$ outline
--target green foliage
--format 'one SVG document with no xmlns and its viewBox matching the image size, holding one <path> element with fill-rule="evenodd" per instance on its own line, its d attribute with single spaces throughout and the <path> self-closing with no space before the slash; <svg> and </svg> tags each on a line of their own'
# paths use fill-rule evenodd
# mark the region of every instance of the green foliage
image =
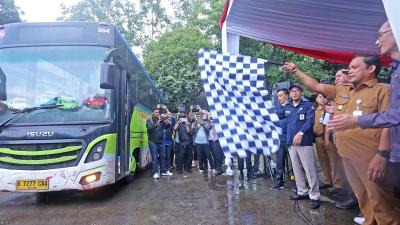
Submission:
<svg viewBox="0 0 400 225">
<path fill-rule="evenodd" d="M 63 4 L 61 5 L 62 11 L 62 16 L 56 19 L 60 21 L 85 21 L 106 22 L 115 25 L 119 31 L 123 34 L 131 46 L 143 44 L 143 22 L 140 14 L 136 10 L 135 4 L 133 2 L 125 0 L 83 0 L 74 5 L 67 7 Z"/>
<path fill-rule="evenodd" d="M 144 36 L 146 40 L 145 43 L 148 43 L 148 41 L 154 40 L 159 37 L 162 32 L 168 27 L 171 22 L 170 18 L 166 15 L 165 7 L 164 9 L 161 4 L 161 0 L 140 0 L 140 3 L 142 10 L 140 14 L 144 22 L 144 25 L 149 28 L 150 32 L 149 35 Z"/>
<path fill-rule="evenodd" d="M 220 50 L 221 42 L 221 34 L 219 26 L 219 21 L 222 11 L 224 7 L 225 1 L 221 0 L 176 0 L 174 4 L 176 11 L 175 15 L 178 20 L 177 25 L 179 26 L 184 25 L 188 27 L 194 27 L 200 30 L 204 34 L 208 36 L 216 47 Z"/>
<path fill-rule="evenodd" d="M 343 65 L 332 63 L 322 60 L 302 55 L 289 51 L 279 48 L 265 42 L 242 37 L 240 43 L 240 48 L 241 54 L 246 55 L 267 59 L 279 62 L 285 62 L 289 61 L 294 63 L 304 72 L 312 76 L 318 80 L 326 78 L 333 77 L 335 73 L 339 68 L 343 67 Z M 268 74 L 267 80 L 268 80 L 270 86 L 278 82 L 286 81 L 290 81 L 295 83 L 299 83 L 299 80 L 294 76 L 283 71 L 278 67 L 274 65 L 267 64 Z M 306 90 L 305 93 L 307 95 L 311 95 L 310 91 Z"/>
<path fill-rule="evenodd" d="M 6 24 L 9 23 L 19 22 L 21 21 L 20 16 L 20 14 L 23 14 L 18 7 L 15 6 L 15 4 L 14 0 L 0 0 L 0 25 Z"/>
<path fill-rule="evenodd" d="M 166 100 L 176 106 L 183 104 L 187 105 L 190 104 L 197 99 L 202 92 L 202 83 L 200 79 L 200 75 L 198 70 L 197 57 L 198 50 L 201 48 L 208 48 L 212 47 L 210 40 L 207 36 L 202 34 L 198 29 L 192 28 L 179 28 L 163 34 L 158 41 L 154 41 L 149 43 L 145 52 L 145 56 L 144 65 L 160 88 Z"/>
</svg>

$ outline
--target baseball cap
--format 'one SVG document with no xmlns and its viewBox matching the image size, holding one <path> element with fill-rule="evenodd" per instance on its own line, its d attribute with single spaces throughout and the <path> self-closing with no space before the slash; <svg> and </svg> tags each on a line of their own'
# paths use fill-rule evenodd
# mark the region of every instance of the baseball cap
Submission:
<svg viewBox="0 0 400 225">
<path fill-rule="evenodd" d="M 296 87 L 302 91 L 303 91 L 302 85 L 301 87 L 299 84 L 292 84 L 291 86 L 290 84 L 289 91 L 293 88 Z"/>
</svg>

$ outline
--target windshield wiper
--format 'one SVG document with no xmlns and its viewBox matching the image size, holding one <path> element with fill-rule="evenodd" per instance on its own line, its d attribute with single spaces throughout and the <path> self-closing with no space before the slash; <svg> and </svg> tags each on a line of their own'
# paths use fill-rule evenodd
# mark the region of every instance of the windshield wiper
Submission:
<svg viewBox="0 0 400 225">
<path fill-rule="evenodd" d="M 61 104 L 57 104 L 59 105 L 46 105 L 34 107 L 25 108 L 17 112 L 14 112 L 12 116 L 0 124 L 0 133 L 2 129 L 3 128 L 11 121 L 16 117 L 22 114 L 26 113 L 30 113 L 37 110 L 42 109 L 52 109 L 64 106 Z"/>
</svg>

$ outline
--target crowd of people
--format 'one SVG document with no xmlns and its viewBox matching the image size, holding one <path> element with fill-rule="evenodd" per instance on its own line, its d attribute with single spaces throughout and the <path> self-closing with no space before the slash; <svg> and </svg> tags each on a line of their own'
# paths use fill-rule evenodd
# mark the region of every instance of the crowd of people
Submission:
<svg viewBox="0 0 400 225">
<path fill-rule="evenodd" d="M 381 54 L 390 56 L 394 61 L 392 65 L 393 71 L 390 85 L 378 83 L 377 79 L 381 69 L 381 64 L 378 56 L 370 55 L 357 55 L 351 61 L 347 70 L 339 70 L 336 75 L 336 85 L 324 84 L 305 74 L 294 63 L 285 63 L 284 69 L 293 74 L 307 87 L 318 94 L 316 107 L 300 98 L 303 94 L 302 86 L 293 84 L 289 89 L 291 100 L 284 108 L 288 111 L 286 116 L 281 112 L 279 117 L 287 120 L 287 142 L 296 180 L 297 193 L 289 197 L 296 200 L 310 198 L 310 208 L 317 208 L 319 201 L 318 179 L 316 179 L 311 141 L 314 135 L 319 160 L 324 172 L 323 182 L 332 183 L 335 188 L 347 196 L 346 201 L 336 203 L 337 208 L 345 208 L 357 202 L 363 216 L 354 221 L 364 224 L 400 224 L 400 211 L 399 186 L 400 169 L 399 127 L 400 122 L 399 113 L 399 64 L 400 54 L 391 29 L 389 23 L 385 22 L 379 30 L 376 45 L 379 49 Z"/>
<path fill-rule="evenodd" d="M 152 158 L 157 160 L 152 160 L 152 173 L 154 178 L 157 179 L 161 176 L 170 176 L 174 174 L 170 170 L 175 169 L 178 174 L 182 174 L 183 172 L 192 173 L 192 160 L 196 162 L 200 173 L 207 173 L 210 165 L 212 174 L 217 176 L 223 174 L 222 167 L 224 159 L 224 155 L 220 146 L 213 121 L 209 112 L 197 106 L 190 106 L 189 113 L 185 113 L 185 109 L 180 109 L 178 113 L 174 115 L 165 105 L 158 105 L 153 111 L 152 118 L 148 119 L 146 123 L 149 141 L 149 146 Z"/>
<path fill-rule="evenodd" d="M 320 82 L 302 72 L 294 63 L 285 63 L 284 70 L 296 76 L 304 85 L 293 84 L 287 89 L 280 89 L 276 92 L 279 105 L 275 110 L 280 120 L 278 124 L 282 129 L 280 146 L 275 156 L 276 163 L 274 183 L 271 190 L 284 190 L 285 164 L 289 156 L 295 179 L 295 193 L 289 196 L 290 200 L 309 199 L 309 208 L 314 209 L 320 208 L 320 188 L 328 187 L 336 201 L 335 206 L 342 209 L 359 207 L 362 215 L 355 218 L 355 222 L 361 224 L 400 224 L 400 144 L 399 133 L 400 118 L 399 107 L 400 91 L 399 87 L 400 63 L 400 54 L 389 24 L 385 22 L 379 30 L 376 44 L 382 55 L 388 55 L 394 59 L 391 86 L 377 82 L 377 77 L 381 69 L 380 57 L 372 55 L 359 55 L 354 57 L 347 68 L 337 71 L 334 84 Z M 210 113 L 197 106 L 191 106 L 187 115 L 183 109 L 174 116 L 165 106 L 158 106 L 153 112 L 153 117 L 147 121 L 151 154 L 153 159 L 152 172 L 155 179 L 159 178 L 159 167 L 162 176 L 170 176 L 175 163 L 177 174 L 192 173 L 192 160 L 198 160 L 199 173 L 207 173 L 209 165 L 214 176 L 223 174 L 222 164 L 225 158 L 220 145 Z M 247 170 L 247 179 L 254 178 L 258 170 L 260 154 L 256 154 L 252 165 L 251 156 L 238 160 L 239 179 L 244 180 L 245 161 Z M 304 98 L 303 85 L 317 94 L 315 104 Z M 324 177 L 319 178 L 317 172 L 318 160 Z"/>
</svg>

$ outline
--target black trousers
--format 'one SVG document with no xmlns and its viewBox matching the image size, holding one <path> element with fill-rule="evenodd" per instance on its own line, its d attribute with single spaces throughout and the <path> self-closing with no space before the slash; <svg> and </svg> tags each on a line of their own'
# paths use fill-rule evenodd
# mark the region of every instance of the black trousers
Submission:
<svg viewBox="0 0 400 225">
<path fill-rule="evenodd" d="M 210 163 L 211 169 L 215 169 L 215 165 L 214 162 L 210 149 L 209 144 L 195 144 L 196 149 L 198 153 L 199 165 L 199 169 L 205 171 L 209 170 L 208 169 L 208 162 Z"/>
<path fill-rule="evenodd" d="M 224 154 L 222 149 L 219 143 L 219 141 L 214 141 L 210 140 L 209 142 L 209 146 L 214 160 L 215 165 L 215 169 L 218 170 L 222 171 L 222 166 L 224 159 Z"/>
<path fill-rule="evenodd" d="M 238 169 L 242 174 L 244 167 L 244 160 L 246 160 L 246 165 L 247 173 L 249 174 L 251 172 L 252 168 L 251 156 L 249 153 L 248 156 L 245 158 L 238 158 Z"/>
<path fill-rule="evenodd" d="M 278 151 L 274 154 L 276 154 L 276 182 L 279 182 L 283 183 L 284 172 L 285 168 L 285 162 L 288 152 L 288 147 L 286 143 L 287 142 L 281 142 Z"/>
<path fill-rule="evenodd" d="M 186 171 L 187 171 L 191 170 L 192 166 L 193 152 L 192 144 L 186 144 L 180 143 L 178 148 L 174 149 L 177 151 L 176 154 L 176 165 L 177 171 L 182 171 L 183 169 Z"/>
</svg>

